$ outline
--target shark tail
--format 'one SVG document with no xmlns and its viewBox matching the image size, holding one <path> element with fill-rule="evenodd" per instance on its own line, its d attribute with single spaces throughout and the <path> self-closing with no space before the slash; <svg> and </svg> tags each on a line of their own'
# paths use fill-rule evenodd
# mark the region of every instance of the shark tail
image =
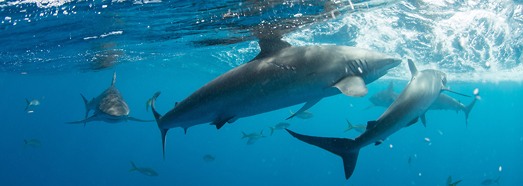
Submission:
<svg viewBox="0 0 523 186">
<path fill-rule="evenodd" d="M 130 162 L 132 167 L 131 168 L 129 171 L 130 172 L 138 170 L 137 166 L 135 165 L 133 161 Z"/>
<path fill-rule="evenodd" d="M 468 120 L 469 114 L 472 109 L 474 106 L 476 102 L 476 101 L 480 99 L 479 91 L 478 91 L 474 93 L 474 97 L 473 101 L 464 108 L 465 117 L 466 121 L 466 126 L 468 126 Z"/>
<path fill-rule="evenodd" d="M 26 104 L 25 111 L 27 111 L 30 105 L 30 101 L 26 98 L 25 97 Z"/>
<path fill-rule="evenodd" d="M 312 145 L 319 147 L 335 154 L 341 157 L 343 161 L 344 168 L 345 174 L 345 178 L 348 179 L 351 177 L 354 171 L 359 153 L 360 148 L 357 145 L 356 141 L 352 139 L 342 138 L 335 138 L 321 137 L 309 136 L 296 133 L 288 129 L 286 129 L 291 135 L 299 140 Z"/>
<path fill-rule="evenodd" d="M 241 139 L 247 138 L 248 137 L 246 133 L 242 131 L 242 135 L 243 135 Z"/>
<path fill-rule="evenodd" d="M 163 159 L 165 159 L 165 145 L 166 135 L 169 129 L 167 128 L 168 129 L 161 128 L 160 124 L 161 124 L 160 120 L 162 116 L 156 111 L 155 104 L 157 98 L 160 94 L 160 92 L 156 92 L 151 99 L 151 108 L 159 129 L 160 129 L 161 135 L 162 145 L 162 149 Z"/>
</svg>

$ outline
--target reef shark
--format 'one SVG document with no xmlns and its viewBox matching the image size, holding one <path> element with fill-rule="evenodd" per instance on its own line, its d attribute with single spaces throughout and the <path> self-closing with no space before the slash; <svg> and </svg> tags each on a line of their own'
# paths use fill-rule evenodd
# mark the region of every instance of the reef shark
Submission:
<svg viewBox="0 0 523 186">
<path fill-rule="evenodd" d="M 119 91 L 115 86 L 116 78 L 116 72 L 114 72 L 112 82 L 110 87 L 108 88 L 98 96 L 89 101 L 81 93 L 81 96 L 84 102 L 86 111 L 85 114 L 85 119 L 80 121 L 68 122 L 66 123 L 73 124 L 79 124 L 83 123 L 85 127 L 87 122 L 96 121 L 103 121 L 111 123 L 115 123 L 129 120 L 133 121 L 146 122 L 151 122 L 155 120 L 145 120 L 139 119 L 129 116 L 130 110 L 127 104 L 123 98 Z M 92 109 L 94 112 L 93 116 L 88 117 L 89 113 Z"/>
<path fill-rule="evenodd" d="M 302 103 L 306 103 L 292 117 L 307 110 L 324 98 L 342 93 L 348 96 L 360 97 L 367 94 L 366 84 L 371 83 L 386 74 L 388 70 L 399 65 L 402 60 L 384 54 L 365 49 L 345 46 L 324 45 L 304 46 L 292 46 L 279 38 L 272 39 L 260 39 L 259 43 L 261 51 L 254 59 L 247 63 L 234 68 L 211 81 L 180 102 L 172 109 L 162 116 L 155 108 L 155 104 L 159 91 L 153 96 L 151 107 L 161 133 L 163 153 L 165 159 L 165 137 L 169 128 L 182 127 L 186 133 L 188 128 L 199 124 L 208 123 L 214 124 L 218 130 L 225 124 L 234 122 L 239 118 L 255 115 Z"/>
<path fill-rule="evenodd" d="M 296 133 L 290 130 L 286 129 L 292 136 L 302 141 L 312 145 L 317 146 L 333 153 L 341 157 L 343 161 L 345 173 L 345 178 L 349 179 L 353 173 L 360 149 L 370 144 L 380 145 L 384 139 L 403 128 L 411 125 L 417 122 L 419 118 L 423 118 L 425 113 L 438 97 L 442 91 L 447 90 L 446 85 L 447 81 L 444 73 L 440 71 L 430 69 L 418 71 L 413 61 L 409 59 L 408 64 L 412 77 L 405 89 L 398 95 L 398 97 L 376 121 L 369 121 L 366 130 L 361 135 L 354 139 L 321 137 L 309 136 Z"/>
</svg>

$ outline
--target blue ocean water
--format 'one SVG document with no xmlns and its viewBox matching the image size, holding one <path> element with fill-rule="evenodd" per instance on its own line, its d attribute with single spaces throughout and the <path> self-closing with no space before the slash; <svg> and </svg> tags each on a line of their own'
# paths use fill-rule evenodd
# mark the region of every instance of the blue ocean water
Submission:
<svg viewBox="0 0 523 186">
<path fill-rule="evenodd" d="M 500 178 L 499 185 L 523 185 L 523 163 L 520 159 L 523 149 L 523 127 L 519 118 L 522 92 L 523 4 L 519 1 L 328 1 L 262 1 L 258 2 L 226 1 L 41 1 L 25 0 L 21 1 L 0 1 L 0 91 L 0 155 L 0 185 L 306 185 L 445 185 L 450 175 L 454 181 L 463 180 L 459 185 L 481 185 L 485 180 Z M 157 90 L 162 92 L 156 105 L 160 113 L 164 113 L 207 82 L 231 69 L 247 62 L 259 53 L 255 31 L 273 30 L 281 31 L 284 40 L 297 46 L 328 44 L 355 46 L 374 50 L 398 57 L 415 59 L 419 69 L 438 69 L 448 74 L 450 89 L 470 95 L 477 87 L 481 96 L 471 113 L 466 127 L 463 112 L 447 111 L 428 111 L 426 128 L 419 123 L 395 133 L 378 146 L 362 148 L 354 175 L 347 181 L 344 177 L 341 158 L 326 151 L 299 141 L 282 130 L 276 131 L 271 137 L 269 128 L 287 118 L 290 110 L 297 111 L 300 105 L 241 119 L 218 130 L 213 126 L 205 124 L 190 128 L 185 136 L 181 128 L 171 129 L 167 137 L 166 158 L 162 158 L 160 134 L 155 123 L 124 122 L 118 123 L 91 122 L 87 126 L 64 124 L 83 118 L 85 110 L 80 94 L 89 98 L 97 96 L 110 85 L 113 72 L 117 73 L 116 85 L 131 108 L 130 116 L 153 120 L 152 112 L 146 110 L 146 102 Z M 292 130 L 308 135 L 353 138 L 359 135 L 354 131 L 346 132 L 346 119 L 355 124 L 363 124 L 380 116 L 386 108 L 368 108 L 370 95 L 382 90 L 393 80 L 397 93 L 404 88 L 410 77 L 406 63 L 402 64 L 377 81 L 369 85 L 369 95 L 359 98 L 339 95 L 323 99 L 309 111 L 315 115 L 309 119 L 294 118 L 288 121 Z M 129 171 L 132 161 L 139 167 L 153 168 L 160 176 L 152 177 Z M 241 133 L 261 132 L 267 136 L 249 145 Z M 41 103 L 26 110 L 26 100 L 38 99 Z M 466 104 L 473 99 L 446 93 Z M 33 139 L 39 141 L 34 145 L 24 143 Z M 214 160 L 205 159 L 206 154 L 213 156 Z"/>
</svg>

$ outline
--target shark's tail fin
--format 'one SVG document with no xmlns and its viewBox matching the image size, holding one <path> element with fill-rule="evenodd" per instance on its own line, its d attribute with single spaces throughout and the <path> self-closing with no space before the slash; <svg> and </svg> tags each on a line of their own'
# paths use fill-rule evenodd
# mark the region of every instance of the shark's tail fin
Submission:
<svg viewBox="0 0 523 186">
<path fill-rule="evenodd" d="M 155 107 L 155 103 L 157 98 L 160 94 L 162 92 L 156 92 L 151 99 L 151 109 L 152 111 L 156 121 L 161 133 L 162 147 L 163 159 L 165 159 L 165 143 L 166 135 L 169 129 L 167 128 L 168 129 L 161 128 L 160 124 L 160 120 L 162 116 L 156 111 Z"/>
<path fill-rule="evenodd" d="M 247 138 L 248 137 L 246 133 L 242 131 L 242 135 L 243 135 L 241 139 Z"/>
<path fill-rule="evenodd" d="M 344 132 L 350 131 L 350 130 L 354 129 L 354 127 L 346 118 L 346 121 L 348 125 L 347 130 L 346 128 Z"/>
<path fill-rule="evenodd" d="M 360 148 L 357 145 L 356 141 L 351 139 L 343 138 L 335 138 L 321 137 L 309 136 L 296 133 L 290 130 L 286 129 L 292 136 L 306 143 L 319 147 L 335 154 L 341 157 L 343 161 L 345 176 L 346 179 L 349 179 L 353 173 L 355 168 Z"/>
<path fill-rule="evenodd" d="M 468 126 L 468 119 L 470 111 L 471 111 L 475 104 L 477 100 L 481 99 L 481 98 L 479 94 L 479 90 L 477 89 L 475 90 L 474 91 L 474 98 L 472 102 L 464 108 L 465 117 L 466 121 L 466 125 Z"/>
<path fill-rule="evenodd" d="M 132 166 L 130 170 L 128 171 L 130 172 L 138 170 L 137 166 L 135 165 L 133 161 L 130 162 Z"/>
</svg>

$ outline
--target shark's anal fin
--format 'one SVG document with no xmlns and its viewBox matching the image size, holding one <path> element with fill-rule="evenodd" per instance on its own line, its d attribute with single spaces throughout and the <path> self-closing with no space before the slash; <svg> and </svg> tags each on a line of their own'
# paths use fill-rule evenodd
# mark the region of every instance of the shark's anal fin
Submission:
<svg viewBox="0 0 523 186">
<path fill-rule="evenodd" d="M 235 116 L 231 116 L 229 117 L 220 117 L 216 119 L 212 122 L 213 126 L 214 124 L 218 130 L 219 129 L 224 126 L 227 122 L 231 123 L 235 121 Z M 230 121 L 232 122 L 229 122 Z"/>
<path fill-rule="evenodd" d="M 377 122 L 378 121 L 368 121 L 367 123 L 366 130 L 373 129 L 375 126 L 376 128 Z"/>
<path fill-rule="evenodd" d="M 338 138 L 320 137 L 304 135 L 296 133 L 288 129 L 284 129 L 291 135 L 299 140 L 312 145 L 319 147 L 337 155 L 341 157 L 343 161 L 345 176 L 346 179 L 349 179 L 353 173 L 355 168 L 360 148 L 356 145 L 358 145 L 356 141 L 352 139 L 342 138 Z"/>
<path fill-rule="evenodd" d="M 295 113 L 294 113 L 289 117 L 285 119 L 287 120 L 293 118 L 295 116 L 304 112 L 313 106 L 321 100 L 321 98 L 313 100 L 311 100 L 305 103 L 306 104 Z"/>
<path fill-rule="evenodd" d="M 357 76 L 349 76 L 344 78 L 335 84 L 334 87 L 335 87 L 340 90 L 343 94 L 349 96 L 360 97 L 365 96 L 368 92 L 368 90 L 364 81 L 361 77 Z"/>
</svg>

